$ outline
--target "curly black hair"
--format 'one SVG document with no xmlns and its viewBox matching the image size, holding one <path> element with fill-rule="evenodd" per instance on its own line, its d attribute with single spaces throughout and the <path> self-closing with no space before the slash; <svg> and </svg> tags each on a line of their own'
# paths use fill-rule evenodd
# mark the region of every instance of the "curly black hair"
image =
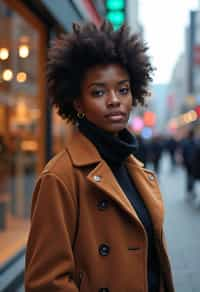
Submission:
<svg viewBox="0 0 200 292">
<path fill-rule="evenodd" d="M 49 51 L 47 66 L 47 89 L 52 105 L 56 106 L 58 110 L 58 114 L 64 119 L 76 122 L 77 118 L 77 113 L 73 106 L 73 101 L 81 96 L 81 83 L 86 71 L 93 66 L 105 64 L 118 64 L 122 65 L 129 75 L 130 79 L 131 89 L 133 97 L 133 105 L 139 104 L 144 105 L 145 99 L 148 95 L 148 86 L 152 78 L 151 76 L 154 70 L 146 53 L 148 49 L 138 34 L 134 34 L 130 35 L 130 30 L 128 26 L 124 25 L 119 29 L 115 31 L 111 23 L 105 20 L 99 28 L 92 23 L 86 23 L 81 25 L 76 23 L 72 25 L 73 32 L 65 34 L 53 41 L 53 45 Z"/>
</svg>

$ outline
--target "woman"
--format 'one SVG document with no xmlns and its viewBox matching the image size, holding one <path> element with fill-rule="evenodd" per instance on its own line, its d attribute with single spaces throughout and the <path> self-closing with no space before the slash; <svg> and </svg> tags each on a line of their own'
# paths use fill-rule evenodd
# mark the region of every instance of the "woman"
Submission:
<svg viewBox="0 0 200 292">
<path fill-rule="evenodd" d="M 169 261 L 164 243 L 163 232 L 163 204 L 155 175 L 142 167 L 142 164 L 133 155 L 137 147 L 135 139 L 126 128 L 129 116 L 133 106 L 139 103 L 143 104 L 148 93 L 148 85 L 153 71 L 146 53 L 146 48 L 137 35 L 130 35 L 127 27 L 123 26 L 115 32 L 110 23 L 104 22 L 99 29 L 92 24 L 73 25 L 73 32 L 57 40 L 50 51 L 47 74 L 49 94 L 61 117 L 71 122 L 71 128 L 68 135 L 66 148 L 49 162 L 40 176 L 33 194 L 31 227 L 27 249 L 25 282 L 27 292 L 59 291 L 72 292 L 153 292 L 159 291 L 174 292 Z"/>
</svg>

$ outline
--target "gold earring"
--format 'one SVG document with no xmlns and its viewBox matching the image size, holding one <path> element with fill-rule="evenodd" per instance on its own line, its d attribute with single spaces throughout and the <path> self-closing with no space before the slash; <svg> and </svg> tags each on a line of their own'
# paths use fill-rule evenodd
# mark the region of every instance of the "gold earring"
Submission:
<svg viewBox="0 0 200 292">
<path fill-rule="evenodd" d="M 78 111 L 77 116 L 79 119 L 83 119 L 85 116 L 85 114 L 81 112 L 79 112 Z"/>
</svg>

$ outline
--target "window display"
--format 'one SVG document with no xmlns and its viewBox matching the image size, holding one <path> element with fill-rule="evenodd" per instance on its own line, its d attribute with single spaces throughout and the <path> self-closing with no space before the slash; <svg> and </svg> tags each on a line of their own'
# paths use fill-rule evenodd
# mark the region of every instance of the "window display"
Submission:
<svg viewBox="0 0 200 292">
<path fill-rule="evenodd" d="M 0 240 L 0 248 L 3 249 L 5 258 L 0 258 L 0 266 L 5 259 L 12 255 L 5 253 L 8 249 L 12 251 L 12 245 L 14 245 L 13 250 L 20 247 L 26 240 L 29 223 L 30 207 L 33 187 L 34 185 L 39 163 L 41 163 L 41 149 L 43 141 L 41 138 L 41 117 L 42 109 L 40 101 L 42 97 L 41 68 L 41 54 L 40 50 L 41 41 L 40 32 L 22 13 L 7 5 L 7 1 L 0 0 Z"/>
</svg>

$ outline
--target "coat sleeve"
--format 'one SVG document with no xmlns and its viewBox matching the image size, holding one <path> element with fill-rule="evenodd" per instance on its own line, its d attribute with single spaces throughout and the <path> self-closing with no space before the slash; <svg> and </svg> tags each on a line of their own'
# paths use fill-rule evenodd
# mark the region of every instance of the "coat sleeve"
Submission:
<svg viewBox="0 0 200 292">
<path fill-rule="evenodd" d="M 74 239 L 75 238 L 77 218 L 77 204 L 75 199 L 61 180 L 53 174 L 48 173 L 41 176 L 36 185 L 33 195 L 31 214 L 31 226 L 27 245 L 25 275 L 25 288 L 26 292 L 44 292 L 48 291 L 71 292 L 77 292 L 79 290 L 74 281 L 75 273 L 75 266 L 72 248 Z"/>
</svg>

